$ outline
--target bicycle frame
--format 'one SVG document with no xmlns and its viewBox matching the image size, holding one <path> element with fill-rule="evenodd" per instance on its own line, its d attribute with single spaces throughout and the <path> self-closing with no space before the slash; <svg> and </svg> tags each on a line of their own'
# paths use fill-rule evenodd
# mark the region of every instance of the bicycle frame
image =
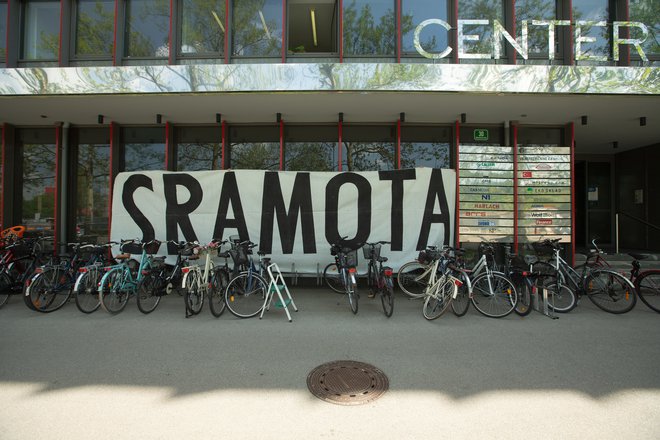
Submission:
<svg viewBox="0 0 660 440">
<path fill-rule="evenodd" d="M 210 276 L 212 270 L 214 266 L 212 262 L 210 249 L 212 248 L 208 245 L 199 247 L 205 251 L 205 257 L 204 268 L 202 269 L 201 265 L 196 264 L 192 264 L 186 267 L 182 267 L 181 270 L 183 274 L 182 284 L 182 288 L 186 288 L 187 279 L 191 276 L 195 276 L 194 281 L 197 288 L 201 290 L 206 294 L 209 290 Z"/>
</svg>

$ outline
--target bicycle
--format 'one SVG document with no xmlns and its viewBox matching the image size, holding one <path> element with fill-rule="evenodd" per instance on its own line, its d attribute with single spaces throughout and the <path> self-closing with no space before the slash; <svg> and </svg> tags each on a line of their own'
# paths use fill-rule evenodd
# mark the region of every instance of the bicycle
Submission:
<svg viewBox="0 0 660 440">
<path fill-rule="evenodd" d="M 22 238 L 15 239 L 10 237 L 5 241 L 0 259 L 0 307 L 4 306 L 9 300 L 10 295 L 14 295 L 24 293 L 24 288 L 26 283 L 32 276 L 36 268 L 53 260 L 51 254 L 47 260 L 44 256 L 43 249 L 43 244 L 47 241 L 52 241 L 54 237 Z M 29 309 L 36 310 L 30 298 L 23 295 L 24 302 Z"/>
<path fill-rule="evenodd" d="M 110 247 L 120 243 L 114 242 L 109 242 L 102 245 L 95 245 L 90 251 L 98 255 L 98 260 L 92 264 L 78 268 L 78 273 L 73 289 L 76 307 L 82 312 L 87 314 L 92 313 L 100 307 L 100 302 L 98 292 L 98 288 L 104 273 L 104 268 L 109 264 L 117 264 L 112 257 L 107 257 Z"/>
<path fill-rule="evenodd" d="M 434 260 L 428 272 L 427 286 L 424 291 L 425 298 L 422 310 L 423 316 L 428 320 L 433 320 L 438 318 L 444 314 L 452 302 L 458 295 L 458 288 L 464 284 L 453 273 L 459 269 L 455 264 L 455 259 L 448 254 L 454 249 L 447 247 L 438 254 L 431 253 L 428 257 Z"/>
<path fill-rule="evenodd" d="M 539 279 L 537 285 L 548 292 L 549 300 L 548 307 L 556 312 L 564 313 L 573 309 L 578 304 L 578 298 L 585 295 L 599 308 L 610 313 L 618 314 L 630 311 L 635 306 L 635 286 L 626 278 L 617 272 L 603 267 L 582 265 L 580 273 L 569 265 L 561 256 L 561 247 L 558 239 L 545 239 L 532 245 L 539 252 L 543 253 L 550 249 L 554 255 L 550 263 L 539 262 L 533 265 L 535 270 L 541 266 L 543 275 Z M 548 271 L 548 264 L 552 269 Z"/>
<path fill-rule="evenodd" d="M 425 250 L 420 251 L 417 259 L 406 263 L 402 265 L 397 273 L 397 284 L 404 294 L 413 299 L 423 298 L 425 296 L 424 292 L 428 284 L 428 278 L 430 275 L 429 269 L 434 265 L 435 259 L 440 257 L 436 246 L 427 246 Z"/>
<path fill-rule="evenodd" d="M 183 277 L 182 281 L 182 285 L 184 292 L 185 314 L 186 318 L 199 314 L 203 307 L 205 296 L 209 294 L 209 291 L 212 286 L 210 280 L 214 264 L 211 257 L 211 251 L 215 249 L 220 245 L 218 239 L 212 239 L 208 245 L 204 246 L 194 243 L 193 255 L 188 256 L 188 262 L 199 259 L 203 254 L 204 258 L 204 265 L 192 264 L 182 268 Z"/>
<path fill-rule="evenodd" d="M 495 318 L 502 318 L 513 312 L 518 302 L 518 294 L 515 286 L 504 273 L 490 268 L 494 266 L 494 249 L 492 243 L 480 243 L 479 250 L 482 255 L 471 269 L 458 268 L 459 272 L 463 274 L 461 281 L 468 289 L 458 289 L 455 300 L 456 304 L 452 309 L 457 316 L 463 316 L 467 311 L 471 303 L 478 312 L 485 316 Z M 463 250 L 454 250 L 460 254 Z"/>
<path fill-rule="evenodd" d="M 357 253 L 354 249 L 337 244 L 331 244 L 331 253 L 335 258 L 335 263 L 337 267 L 339 279 L 343 288 L 343 292 L 347 295 L 349 305 L 353 314 L 357 314 L 358 310 L 358 302 L 359 296 L 357 290 L 356 274 L 357 272 Z"/>
<path fill-rule="evenodd" d="M 231 278 L 231 272 L 228 265 L 228 260 L 231 254 L 227 251 L 221 251 L 220 246 L 218 249 L 218 257 L 224 259 L 224 265 L 215 266 L 211 274 L 211 283 L 212 287 L 208 297 L 210 310 L 213 316 L 217 318 L 221 316 L 226 308 L 225 291 Z M 227 243 L 227 241 L 222 241 L 220 245 Z"/>
<path fill-rule="evenodd" d="M 144 243 L 142 243 L 137 240 L 122 241 L 120 246 L 121 254 L 114 257 L 121 263 L 104 268 L 106 272 L 101 279 L 98 290 L 100 305 L 104 310 L 112 314 L 116 314 L 123 311 L 130 297 L 136 295 L 138 282 L 142 279 L 144 271 L 149 270 L 152 264 L 152 255 L 159 251 L 160 241 L 154 240 Z M 140 262 L 138 263 L 131 259 L 131 254 L 141 254 Z"/>
<path fill-rule="evenodd" d="M 250 256 L 256 244 L 249 241 L 240 241 L 235 237 L 230 237 L 232 248 L 228 251 L 234 263 L 233 275 L 225 290 L 225 303 L 228 310 L 235 316 L 241 318 L 250 318 L 258 315 L 264 306 L 265 299 L 267 294 L 268 284 L 261 274 L 264 266 L 261 260 L 263 257 L 264 253 L 258 252 L 260 259 L 259 268 L 256 267 L 253 260 Z"/>
<path fill-rule="evenodd" d="M 630 280 L 634 283 L 636 293 L 642 301 L 645 304 L 651 309 L 660 314 L 660 269 L 653 269 L 641 270 L 641 265 L 639 261 L 648 258 L 647 254 L 629 253 L 629 255 L 634 258 L 632 264 Z"/>
<path fill-rule="evenodd" d="M 380 241 L 373 243 L 365 243 L 362 248 L 365 259 L 368 261 L 368 284 L 374 294 L 378 293 L 380 297 L 384 313 L 387 318 L 392 317 L 394 305 L 393 282 L 392 276 L 393 272 L 392 267 L 383 266 L 383 263 L 388 261 L 388 258 L 380 256 L 380 251 L 383 244 L 391 244 L 387 241 Z"/>
<path fill-rule="evenodd" d="M 169 294 L 175 289 L 182 285 L 183 267 L 185 267 L 187 259 L 183 257 L 189 257 L 193 255 L 194 246 L 187 242 L 177 242 L 170 240 L 165 244 L 173 244 L 177 251 L 177 255 L 175 263 L 172 267 L 166 264 L 164 259 L 154 259 L 150 268 L 143 270 L 142 279 L 138 282 L 137 291 L 137 305 L 139 310 L 144 314 L 148 314 L 154 311 L 160 303 L 162 297 Z"/>
<path fill-rule="evenodd" d="M 33 276 L 26 283 L 25 292 L 26 300 L 30 300 L 36 310 L 43 313 L 48 313 L 58 310 L 66 304 L 71 296 L 78 275 L 78 271 L 81 267 L 93 265 L 100 260 L 99 254 L 91 251 L 96 247 L 94 245 L 81 243 L 68 243 L 72 250 L 71 254 L 59 255 L 62 259 L 59 264 L 47 264 L 36 269 Z"/>
</svg>

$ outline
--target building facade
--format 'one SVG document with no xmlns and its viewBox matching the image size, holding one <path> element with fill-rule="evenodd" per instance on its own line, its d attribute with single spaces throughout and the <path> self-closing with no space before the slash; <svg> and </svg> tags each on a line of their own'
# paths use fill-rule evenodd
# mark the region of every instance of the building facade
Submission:
<svg viewBox="0 0 660 440">
<path fill-rule="evenodd" d="M 0 0 L 0 122 L 2 126 L 1 227 L 23 224 L 33 230 L 52 232 L 59 243 L 80 239 L 100 241 L 108 240 L 114 177 L 121 171 L 159 170 L 176 171 L 243 169 L 298 171 L 369 171 L 417 167 L 454 168 L 457 174 L 456 243 L 493 239 L 519 244 L 554 235 L 576 248 L 598 235 L 601 244 L 653 250 L 660 246 L 659 179 L 653 165 L 660 157 L 660 4 L 655 0 L 13 0 Z"/>
</svg>

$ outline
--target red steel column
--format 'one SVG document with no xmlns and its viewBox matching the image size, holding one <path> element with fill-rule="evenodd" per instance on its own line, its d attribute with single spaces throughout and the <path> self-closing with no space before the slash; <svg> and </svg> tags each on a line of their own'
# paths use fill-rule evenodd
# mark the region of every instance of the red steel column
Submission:
<svg viewBox="0 0 660 440">
<path fill-rule="evenodd" d="M 514 222 L 513 221 L 514 235 L 513 252 L 518 253 L 519 240 L 518 233 L 518 215 L 519 217 L 518 208 L 518 152 L 517 148 L 518 136 L 518 126 L 513 124 L 513 182 Z"/>
<path fill-rule="evenodd" d="M 575 262 L 576 245 L 575 242 L 575 173 L 574 169 L 575 161 L 575 127 L 574 123 L 569 123 L 570 135 L 570 163 L 571 171 L 570 169 L 571 183 L 571 263 Z"/>
<path fill-rule="evenodd" d="M 460 137 L 460 124 L 457 119 L 455 122 L 455 160 L 456 182 L 455 209 L 455 248 L 460 248 L 460 206 L 459 202 L 460 196 L 460 169 L 459 171 L 460 163 L 459 153 Z"/>
</svg>

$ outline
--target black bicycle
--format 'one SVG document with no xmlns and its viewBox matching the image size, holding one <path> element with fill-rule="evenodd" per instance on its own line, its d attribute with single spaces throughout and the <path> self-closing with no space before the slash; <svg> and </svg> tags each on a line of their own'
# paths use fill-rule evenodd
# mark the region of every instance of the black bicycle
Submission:
<svg viewBox="0 0 660 440">
<path fill-rule="evenodd" d="M 337 270 L 337 276 L 336 280 L 341 284 L 343 291 L 347 296 L 352 313 L 357 315 L 358 309 L 358 302 L 359 296 L 357 290 L 357 283 L 356 279 L 357 269 L 357 250 L 338 244 L 331 244 L 331 255 L 335 257 L 335 263 Z"/>
<path fill-rule="evenodd" d="M 365 243 L 362 248 L 365 259 L 368 261 L 368 284 L 372 293 L 369 297 L 379 294 L 381 301 L 384 313 L 388 318 L 392 316 L 394 304 L 393 283 L 393 269 L 387 266 L 383 266 L 383 263 L 388 261 L 388 258 L 380 256 L 381 248 L 383 244 L 389 244 L 392 242 L 384 241 L 380 241 L 373 243 Z"/>
</svg>

